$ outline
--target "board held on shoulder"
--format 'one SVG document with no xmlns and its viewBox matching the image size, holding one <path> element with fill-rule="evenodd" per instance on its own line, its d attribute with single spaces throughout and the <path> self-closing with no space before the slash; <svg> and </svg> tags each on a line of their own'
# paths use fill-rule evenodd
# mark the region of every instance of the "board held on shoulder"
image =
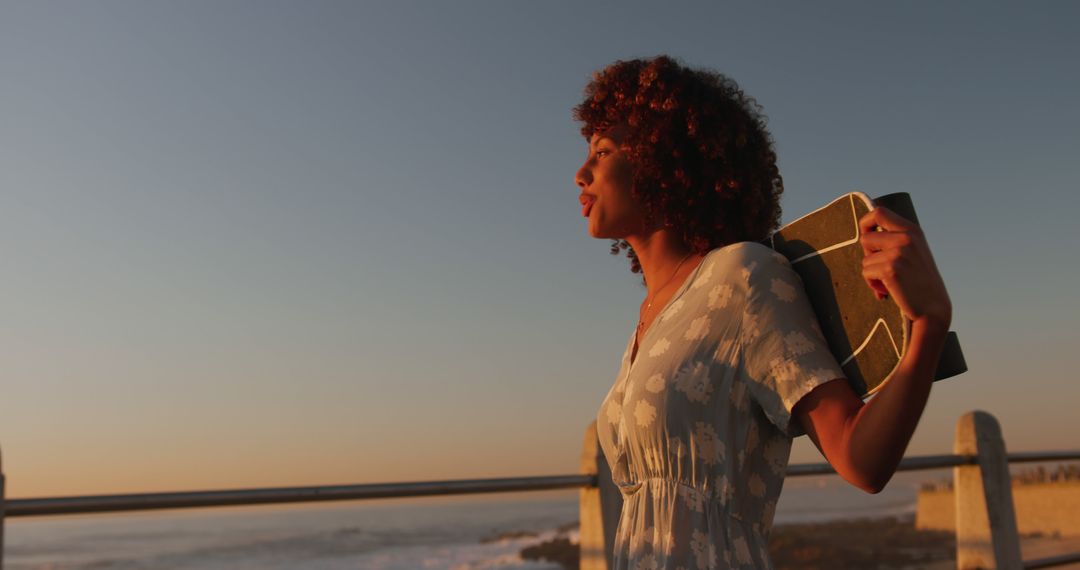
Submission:
<svg viewBox="0 0 1080 570">
<path fill-rule="evenodd" d="M 883 206 L 918 225 L 910 195 L 906 193 L 889 194 L 873 200 L 859 191 L 841 196 L 827 205 L 784 226 L 761 242 L 786 257 L 800 276 L 829 348 L 840 364 L 852 388 L 864 399 L 872 395 L 888 382 L 906 351 L 911 325 L 891 297 L 878 299 L 862 278 L 863 249 L 860 244 L 859 219 L 877 206 Z M 934 380 L 945 379 L 965 372 L 967 367 L 955 332 L 949 331 Z"/>
</svg>

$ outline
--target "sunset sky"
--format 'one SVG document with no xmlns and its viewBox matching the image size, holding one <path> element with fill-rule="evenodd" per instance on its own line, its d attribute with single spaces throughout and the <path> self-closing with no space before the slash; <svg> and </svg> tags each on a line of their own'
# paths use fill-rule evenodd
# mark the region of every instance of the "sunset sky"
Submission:
<svg viewBox="0 0 1080 570">
<path fill-rule="evenodd" d="M 907 454 L 950 453 L 957 417 L 981 408 L 1000 419 L 1009 451 L 1080 448 L 1077 302 L 1080 191 L 1079 5 L 1061 1 L 996 7 L 979 3 L 679 4 L 662 12 L 655 3 L 465 2 L 23 1 L 0 3 L 0 446 L 10 497 L 576 473 L 583 432 L 612 383 L 645 292 L 624 258 L 608 255 L 609 241 L 589 238 L 572 178 L 587 149 L 570 114 L 592 72 L 617 59 L 667 54 L 729 74 L 765 108 L 785 179 L 784 221 L 790 221 L 847 191 L 911 193 L 954 303 L 954 320 L 971 372 L 937 384 Z M 792 463 L 823 460 L 803 437 L 793 446 Z"/>
</svg>

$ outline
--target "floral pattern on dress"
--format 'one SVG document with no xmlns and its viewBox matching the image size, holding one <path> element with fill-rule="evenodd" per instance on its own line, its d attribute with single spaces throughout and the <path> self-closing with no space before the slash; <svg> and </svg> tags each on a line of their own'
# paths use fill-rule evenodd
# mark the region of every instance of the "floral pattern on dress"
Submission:
<svg viewBox="0 0 1080 570">
<path fill-rule="evenodd" d="M 618 377 L 598 411 L 597 432 L 616 485 L 621 489 L 624 500 L 615 541 L 613 568 L 658 570 L 743 568 L 771 569 L 767 545 L 789 458 L 792 438 L 803 433 L 800 425 L 790 417 L 793 406 L 814 387 L 844 375 L 823 338 L 798 276 L 784 258 L 759 243 L 743 242 L 711 250 L 680 287 L 642 338 L 631 336 Z M 630 361 L 634 341 L 642 350 Z"/>
</svg>

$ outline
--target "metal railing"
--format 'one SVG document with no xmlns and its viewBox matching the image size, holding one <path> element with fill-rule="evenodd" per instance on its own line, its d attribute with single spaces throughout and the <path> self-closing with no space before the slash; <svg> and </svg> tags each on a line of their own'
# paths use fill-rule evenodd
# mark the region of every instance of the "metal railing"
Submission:
<svg viewBox="0 0 1080 570">
<path fill-rule="evenodd" d="M 127 494 L 15 499 L 5 501 L 4 517 L 15 517 L 84 514 L 146 510 L 258 505 L 334 501 L 548 490 L 598 486 L 597 475 L 593 474 L 562 475 L 343 485 L 241 489 L 206 491 Z M 929 455 L 903 458 L 896 471 L 926 470 L 978 464 L 978 455 Z M 1007 455 L 1008 463 L 1041 462 L 1064 460 L 1080 460 L 1080 451 L 1047 451 L 1011 453 Z M 831 475 L 837 474 L 831 464 L 823 462 L 789 465 L 785 477 Z"/>
<path fill-rule="evenodd" d="M 165 509 L 255 505 L 528 491 L 581 488 L 581 569 L 609 569 L 615 528 L 621 508 L 621 495 L 613 482 L 596 440 L 594 423 L 586 431 L 581 474 L 525 477 L 251 489 L 13 499 L 4 499 L 4 476 L 0 470 L 0 570 L 3 564 L 3 522 L 7 517 L 46 516 Z M 957 502 L 957 568 L 1045 568 L 1080 562 L 1080 552 L 1038 559 L 1021 561 L 1008 472 L 1009 463 L 1080 460 L 1080 450 L 1028 452 L 1005 454 L 996 420 L 985 412 L 972 412 L 962 417 L 957 436 L 957 449 L 971 443 L 974 453 L 904 457 L 896 470 L 911 471 L 953 467 Z M 786 476 L 832 475 L 837 473 L 829 463 L 789 464 Z M 987 540 L 959 540 L 963 536 L 977 536 Z M 989 520 L 1009 523 L 990 526 Z M 999 446 L 995 449 L 995 432 Z"/>
<path fill-rule="evenodd" d="M 326 486 L 268 488 L 189 492 L 156 493 L 16 499 L 6 501 L 6 517 L 80 514 L 162 509 L 258 505 L 311 502 L 410 497 L 462 494 L 531 491 L 596 486 L 596 475 L 574 475 L 391 483 Z"/>
</svg>

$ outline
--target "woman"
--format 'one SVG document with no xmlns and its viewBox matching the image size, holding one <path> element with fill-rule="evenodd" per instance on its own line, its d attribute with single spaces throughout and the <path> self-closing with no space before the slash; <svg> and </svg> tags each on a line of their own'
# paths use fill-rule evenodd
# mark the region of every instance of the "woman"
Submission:
<svg viewBox="0 0 1080 570">
<path fill-rule="evenodd" d="M 920 229 L 884 208 L 876 208 L 860 220 L 865 257 L 863 276 L 880 299 L 890 295 L 912 322 L 910 347 L 890 382 L 865 405 L 848 384 L 823 339 L 798 277 L 784 258 L 756 242 L 777 228 L 783 187 L 771 141 L 758 107 L 733 81 L 715 72 L 687 69 L 664 55 L 653 59 L 616 62 L 595 75 L 574 113 L 589 144 L 588 157 L 575 176 L 591 237 L 614 239 L 612 254 L 626 249 L 633 272 L 642 272 L 647 290 L 616 381 L 598 412 L 597 428 L 603 450 L 625 501 L 615 543 L 615 569 L 771 568 L 767 544 L 793 437 L 806 433 L 843 479 L 870 493 L 880 492 L 895 471 L 924 408 L 951 317 L 951 303 Z"/>
</svg>

